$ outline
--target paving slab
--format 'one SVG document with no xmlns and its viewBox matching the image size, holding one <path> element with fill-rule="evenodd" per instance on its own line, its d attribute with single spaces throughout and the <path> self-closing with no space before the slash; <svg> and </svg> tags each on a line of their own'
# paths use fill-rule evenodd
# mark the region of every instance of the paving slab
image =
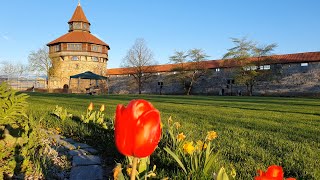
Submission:
<svg viewBox="0 0 320 180">
<path fill-rule="evenodd" d="M 103 178 L 103 171 L 101 166 L 99 165 L 91 165 L 89 166 L 80 166 L 74 167 L 72 168 L 70 176 L 70 180 L 102 180 Z"/>
<path fill-rule="evenodd" d="M 75 141 L 71 138 L 68 138 L 64 139 L 64 140 L 72 144 L 76 143 L 76 141 Z"/>
<path fill-rule="evenodd" d="M 89 154 L 89 152 L 83 149 L 79 149 L 75 150 L 71 150 L 67 153 L 71 156 L 79 156 L 84 155 L 82 156 L 87 155 Z"/>
<path fill-rule="evenodd" d="M 92 155 L 82 155 L 78 156 L 75 156 L 73 157 L 72 166 L 80 166 L 97 165 L 101 165 L 101 161 L 100 157 Z"/>
<path fill-rule="evenodd" d="M 76 148 L 77 149 L 89 148 L 93 148 L 92 147 L 84 143 L 73 143 L 73 144 Z"/>
<path fill-rule="evenodd" d="M 60 139 L 59 138 L 56 142 L 60 145 L 65 147 L 70 150 L 76 149 L 76 147 L 70 143 L 64 140 Z"/>
<path fill-rule="evenodd" d="M 89 148 L 84 148 L 82 149 L 90 153 L 91 154 L 98 154 L 98 151 L 95 149 L 91 147 Z"/>
</svg>

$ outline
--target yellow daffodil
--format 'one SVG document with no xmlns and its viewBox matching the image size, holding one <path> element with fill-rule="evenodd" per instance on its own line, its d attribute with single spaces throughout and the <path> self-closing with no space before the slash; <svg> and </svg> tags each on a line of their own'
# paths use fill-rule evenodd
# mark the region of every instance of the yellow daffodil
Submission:
<svg viewBox="0 0 320 180">
<path fill-rule="evenodd" d="M 214 131 L 211 131 L 207 132 L 207 134 L 206 138 L 209 142 L 210 141 L 217 138 L 217 133 Z"/>
<path fill-rule="evenodd" d="M 122 169 L 121 166 L 121 164 L 118 164 L 113 170 L 113 175 L 114 179 L 118 179 L 118 176 Z"/>
<path fill-rule="evenodd" d="M 131 176 L 132 171 L 132 167 L 128 167 L 126 170 L 127 175 L 130 176 Z M 136 170 L 135 169 L 137 175 L 138 174 L 140 173 Z"/>
<path fill-rule="evenodd" d="M 58 127 L 57 126 L 56 130 L 58 134 L 61 133 L 61 129 Z"/>
<path fill-rule="evenodd" d="M 93 110 L 93 103 L 91 101 L 88 107 L 88 110 L 91 111 Z"/>
<path fill-rule="evenodd" d="M 183 132 L 179 134 L 178 133 L 177 138 L 178 142 L 179 142 L 186 138 L 186 137 Z"/>
<path fill-rule="evenodd" d="M 196 142 L 197 146 L 196 144 L 196 149 L 199 151 L 201 151 L 207 148 L 207 144 L 202 142 L 203 141 L 199 140 Z"/>
<path fill-rule="evenodd" d="M 179 129 L 181 126 L 182 125 L 178 122 L 175 122 L 174 125 L 176 129 Z"/>
<path fill-rule="evenodd" d="M 102 104 L 100 110 L 102 113 L 105 109 L 105 106 L 106 105 Z"/>
<path fill-rule="evenodd" d="M 168 120 L 168 125 L 170 125 L 173 121 L 171 117 L 171 115 Z"/>
<path fill-rule="evenodd" d="M 130 167 L 126 169 L 127 175 L 130 176 L 132 171 L 132 168 Z"/>
<path fill-rule="evenodd" d="M 188 142 L 183 145 L 183 149 L 185 154 L 189 154 L 192 155 L 195 149 L 194 145 L 193 147 L 193 142 Z"/>
</svg>

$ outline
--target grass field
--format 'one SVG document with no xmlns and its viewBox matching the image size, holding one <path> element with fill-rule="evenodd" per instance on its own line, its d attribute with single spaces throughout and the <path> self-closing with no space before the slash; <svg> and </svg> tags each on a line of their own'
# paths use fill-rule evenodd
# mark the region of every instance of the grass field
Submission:
<svg viewBox="0 0 320 180">
<path fill-rule="evenodd" d="M 29 111 L 37 116 L 43 116 L 45 123 L 48 127 L 61 127 L 64 134 L 72 136 L 74 134 L 69 131 L 77 132 L 71 128 L 78 128 L 81 132 L 81 127 L 75 122 L 60 122 L 48 114 L 58 105 L 68 109 L 70 113 L 79 116 L 85 112 L 88 105 L 91 102 L 98 106 L 102 104 L 106 104 L 106 116 L 113 119 L 115 110 L 117 104 L 126 104 L 132 99 L 142 98 L 148 100 L 153 103 L 156 108 L 161 111 L 162 121 L 166 121 L 171 115 L 174 121 L 179 121 L 182 126 L 182 131 L 189 136 L 196 138 L 204 135 L 207 131 L 212 130 L 218 132 L 219 136 L 215 143 L 215 147 L 219 150 L 219 165 L 227 167 L 233 166 L 237 172 L 237 179 L 249 179 L 255 176 L 257 168 L 265 170 L 269 165 L 275 164 L 280 165 L 284 168 L 285 176 L 298 177 L 301 179 L 320 179 L 320 99 L 302 98 L 258 97 L 233 97 L 185 96 L 125 95 L 96 96 L 80 95 L 46 94 L 30 93 L 29 104 L 30 102 Z M 88 133 L 84 136 L 89 137 L 91 133 Z M 68 128 L 63 127 L 68 124 Z M 92 139 L 93 142 L 98 140 Z"/>
</svg>

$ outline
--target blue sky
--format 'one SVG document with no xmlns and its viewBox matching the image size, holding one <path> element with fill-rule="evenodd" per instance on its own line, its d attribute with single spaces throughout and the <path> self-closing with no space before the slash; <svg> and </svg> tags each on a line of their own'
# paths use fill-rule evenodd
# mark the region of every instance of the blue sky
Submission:
<svg viewBox="0 0 320 180">
<path fill-rule="evenodd" d="M 277 43 L 279 45 L 273 53 L 278 54 L 284 54 L 314 51 L 320 51 L 320 0 L 197 0 L 164 0 L 160 1 L 144 0 L 131 1 L 127 0 L 81 0 L 82 7 L 88 19 L 91 23 L 91 32 L 102 40 L 109 44 L 111 48 L 109 55 L 108 68 L 114 68 L 119 67 L 122 60 L 128 50 L 137 38 L 144 38 L 149 48 L 153 51 L 155 60 L 161 65 L 169 62 L 168 57 L 172 55 L 175 50 L 187 50 L 193 48 L 201 48 L 209 55 L 209 59 L 220 59 L 233 45 L 230 39 L 232 37 L 240 38 L 244 36 L 263 44 Z M 19 0 L 1 1 L 0 10 L 0 61 L 27 64 L 30 51 L 43 47 L 47 43 L 68 32 L 68 22 L 77 6 L 78 0 L 56 0 L 52 1 L 36 0 L 29 1 Z"/>
</svg>

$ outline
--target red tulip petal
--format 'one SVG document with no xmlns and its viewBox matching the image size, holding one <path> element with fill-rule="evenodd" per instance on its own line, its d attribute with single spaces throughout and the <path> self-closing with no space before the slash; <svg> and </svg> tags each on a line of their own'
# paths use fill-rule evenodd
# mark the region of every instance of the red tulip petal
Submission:
<svg viewBox="0 0 320 180">
<path fill-rule="evenodd" d="M 145 157 L 151 155 L 157 146 L 160 140 L 161 134 L 161 125 L 160 114 L 158 110 L 154 109 L 145 113 L 138 119 L 137 124 L 137 128 L 135 134 L 135 145 L 134 156 L 139 157 Z"/>
<path fill-rule="evenodd" d="M 131 117 L 136 120 L 144 113 L 154 109 L 153 105 L 149 102 L 145 100 L 141 99 L 137 99 L 139 100 L 134 100 L 130 101 L 130 102 L 127 107 L 127 109 L 132 109 L 131 113 L 129 113 L 133 116 Z"/>
<path fill-rule="evenodd" d="M 283 170 L 281 166 L 271 165 L 273 166 L 269 166 L 267 170 L 266 175 L 268 177 L 273 177 L 278 178 L 282 180 L 283 180 Z"/>
<path fill-rule="evenodd" d="M 122 105 L 118 105 L 116 109 L 115 128 L 115 140 L 117 148 L 119 151 L 121 153 L 125 155 L 130 156 L 131 151 L 130 150 L 132 147 L 132 140 L 129 139 L 132 135 L 131 136 L 132 132 L 130 132 L 130 128 L 127 128 L 127 126 L 129 119 L 126 112 L 126 108 Z"/>
<path fill-rule="evenodd" d="M 145 157 L 150 155 L 154 150 L 157 146 L 159 142 L 161 134 L 161 123 L 159 111 L 154 108 L 150 102 L 143 100 L 131 100 L 126 108 L 122 105 L 118 105 L 116 110 L 115 133 L 115 137 L 116 145 L 119 151 L 123 154 L 128 156 Z"/>
</svg>

